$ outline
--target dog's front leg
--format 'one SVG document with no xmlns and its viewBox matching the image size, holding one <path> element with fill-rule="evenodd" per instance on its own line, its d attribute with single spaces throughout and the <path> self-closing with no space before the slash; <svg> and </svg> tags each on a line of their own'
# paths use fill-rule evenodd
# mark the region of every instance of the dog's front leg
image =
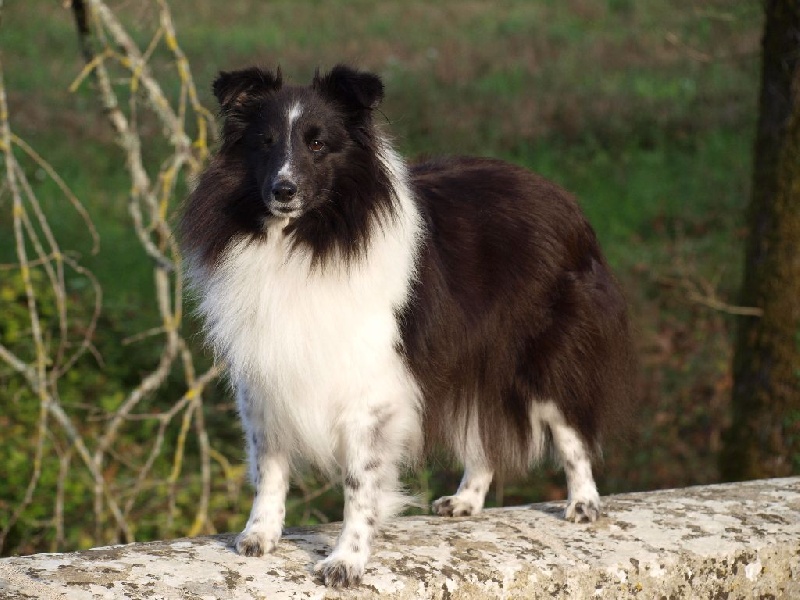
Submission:
<svg viewBox="0 0 800 600">
<path fill-rule="evenodd" d="M 401 446 L 392 436 L 392 414 L 388 408 L 371 410 L 368 417 L 357 419 L 358 423 L 348 423 L 342 436 L 345 458 L 343 472 L 344 496 L 345 501 L 343 527 L 335 548 L 329 557 L 316 564 L 315 570 L 327 586 L 344 587 L 356 584 L 361 580 L 371 552 L 371 543 L 381 521 L 396 510 L 400 496 L 397 492 L 397 465 L 400 459 Z"/>
<path fill-rule="evenodd" d="M 275 549 L 281 536 L 285 515 L 285 500 L 289 482 L 288 476 L 289 472 L 288 462 L 284 454 L 276 453 L 266 453 L 257 459 L 256 474 L 253 478 L 256 492 L 250 515 L 245 528 L 236 539 L 236 549 L 239 554 L 246 556 L 260 556 Z"/>
<path fill-rule="evenodd" d="M 246 556 L 260 556 L 275 549 L 281 536 L 285 515 L 285 500 L 289 485 L 289 462 L 286 454 L 269 447 L 267 436 L 264 429 L 265 421 L 262 404 L 248 394 L 245 386 L 240 386 L 238 396 L 239 409 L 247 444 L 250 478 L 255 490 L 255 496 L 250 515 L 245 528 L 236 539 L 235 546 L 237 553 Z"/>
</svg>

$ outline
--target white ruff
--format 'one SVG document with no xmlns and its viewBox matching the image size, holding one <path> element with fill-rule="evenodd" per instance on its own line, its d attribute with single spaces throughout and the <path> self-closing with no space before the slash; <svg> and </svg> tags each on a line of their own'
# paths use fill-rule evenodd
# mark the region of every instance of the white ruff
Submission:
<svg viewBox="0 0 800 600">
<path fill-rule="evenodd" d="M 419 388 L 395 350 L 401 342 L 395 310 L 405 304 L 413 280 L 422 222 L 409 191 L 404 165 L 391 149 L 385 148 L 382 156 L 396 187 L 396 215 L 381 228 L 376 222 L 365 254 L 348 265 L 335 258 L 313 268 L 310 255 L 301 249 L 292 250 L 281 223 L 271 226 L 265 241 L 236 240 L 229 246 L 216 269 L 195 268 L 191 274 L 201 297 L 200 312 L 205 317 L 207 334 L 216 351 L 228 362 L 234 386 L 249 396 L 256 418 L 263 421 L 268 446 L 293 458 L 304 458 L 332 474 L 343 463 L 342 432 L 354 422 L 363 422 L 370 412 L 384 407 L 391 409 L 394 434 L 401 439 L 406 452 L 415 452 L 421 444 Z"/>
</svg>

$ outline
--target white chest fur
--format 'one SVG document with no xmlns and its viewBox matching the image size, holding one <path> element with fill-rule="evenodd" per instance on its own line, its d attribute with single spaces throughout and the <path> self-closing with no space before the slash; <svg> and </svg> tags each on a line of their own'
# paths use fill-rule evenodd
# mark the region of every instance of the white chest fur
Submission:
<svg viewBox="0 0 800 600">
<path fill-rule="evenodd" d="M 240 391 L 244 389 L 259 406 L 268 440 L 292 455 L 299 455 L 330 471 L 337 462 L 341 426 L 375 408 L 391 405 L 394 412 L 406 413 L 406 421 L 418 422 L 418 389 L 395 348 L 401 339 L 395 311 L 406 302 L 413 278 L 419 226 L 416 211 L 404 201 L 394 221 L 374 231 L 366 254 L 348 265 L 331 260 L 324 268 L 312 267 L 308 253 L 291 249 L 290 242 L 277 224 L 268 233 L 267 240 L 256 242 L 242 239 L 233 243 L 216 269 L 198 278 L 202 295 L 200 310 L 206 320 L 207 335 L 218 353 L 228 362 L 233 383 Z"/>
</svg>

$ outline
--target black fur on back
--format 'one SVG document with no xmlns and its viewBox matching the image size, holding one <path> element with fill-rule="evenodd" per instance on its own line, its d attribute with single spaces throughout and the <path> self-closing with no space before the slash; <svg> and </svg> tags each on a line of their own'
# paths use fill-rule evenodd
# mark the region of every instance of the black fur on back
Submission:
<svg viewBox="0 0 800 600">
<path fill-rule="evenodd" d="M 632 357 L 625 301 L 602 255 L 594 233 L 571 196 L 552 183 L 525 170 L 500 161 L 476 158 L 450 158 L 421 163 L 412 168 L 413 189 L 429 230 L 419 260 L 418 280 L 402 320 L 403 342 L 408 361 L 425 394 L 426 439 L 431 443 L 449 441 L 454 427 L 466 427 L 466 416 L 476 412 L 484 449 L 494 469 L 521 473 L 530 468 L 531 416 L 535 403 L 552 400 L 572 427 L 583 437 L 590 451 L 596 450 L 603 427 L 620 427 L 628 407 L 633 380 Z"/>
</svg>

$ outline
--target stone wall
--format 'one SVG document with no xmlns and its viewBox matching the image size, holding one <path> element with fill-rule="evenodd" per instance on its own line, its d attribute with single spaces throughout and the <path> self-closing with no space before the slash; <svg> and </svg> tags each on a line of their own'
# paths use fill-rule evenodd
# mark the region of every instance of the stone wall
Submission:
<svg viewBox="0 0 800 600">
<path fill-rule="evenodd" d="M 227 535 L 110 547 L 67 554 L 48 554 L 0 559 L 0 599 L 70 599 L 132 598 L 141 599 L 325 598 L 440 599 L 529 598 L 800 598 L 800 477 L 612 496 L 604 499 L 605 516 L 593 525 L 577 525 L 562 521 L 563 503 L 547 503 L 521 507 L 489 510 L 478 516 L 465 518 L 407 517 L 390 523 L 375 543 L 375 552 L 361 587 L 343 592 L 325 590 L 311 575 L 312 565 L 329 551 L 340 526 L 288 529 L 276 553 L 265 558 L 243 558 L 229 549 L 234 536 Z"/>
</svg>

